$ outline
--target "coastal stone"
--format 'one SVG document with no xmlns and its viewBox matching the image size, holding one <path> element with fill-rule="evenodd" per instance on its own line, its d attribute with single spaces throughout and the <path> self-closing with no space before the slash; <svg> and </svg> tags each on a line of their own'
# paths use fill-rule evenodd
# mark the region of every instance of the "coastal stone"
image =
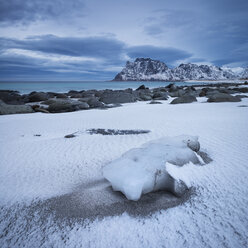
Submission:
<svg viewBox="0 0 248 248">
<path fill-rule="evenodd" d="M 45 113 L 49 113 L 50 112 L 46 109 L 42 108 L 35 108 L 34 111 L 37 112 Z"/>
<path fill-rule="evenodd" d="M 248 98 L 248 96 L 246 95 L 237 95 L 234 97 L 237 97 L 241 99 L 244 98 Z"/>
<path fill-rule="evenodd" d="M 237 102 L 241 101 L 241 99 L 237 97 L 227 94 L 223 93 L 219 93 L 211 95 L 208 99 L 207 102 Z"/>
<path fill-rule="evenodd" d="M 162 104 L 162 103 L 158 101 L 153 100 L 148 104 Z"/>
<path fill-rule="evenodd" d="M 48 100 L 49 98 L 48 94 L 43 92 L 34 92 L 30 93 L 28 98 L 29 100 L 29 102 L 38 102 Z"/>
<path fill-rule="evenodd" d="M 34 111 L 31 106 L 25 105 L 14 105 L 6 104 L 2 101 L 0 99 L 0 115 L 14 114 L 27 113 L 33 113 Z"/>
<path fill-rule="evenodd" d="M 133 94 L 127 92 L 121 91 L 104 91 L 104 92 L 101 96 L 99 100 L 104 103 L 106 104 L 113 103 L 124 103 L 135 102 L 136 100 Z"/>
<path fill-rule="evenodd" d="M 1 90 L 0 93 L 0 98 L 4 103 L 9 104 L 24 104 L 24 102 L 22 96 L 16 91 L 5 90 Z"/>
<path fill-rule="evenodd" d="M 145 85 L 143 85 L 139 86 L 136 90 L 136 91 L 141 90 L 149 89 L 150 88 L 146 88 Z"/>
<path fill-rule="evenodd" d="M 71 94 L 70 97 L 73 98 L 82 98 L 83 96 L 83 94 L 78 92 L 78 93 Z"/>
<path fill-rule="evenodd" d="M 56 98 L 64 99 L 68 98 L 68 96 L 62 93 L 58 93 L 56 96 Z"/>
<path fill-rule="evenodd" d="M 170 84 L 166 87 L 169 89 L 169 92 L 173 92 L 178 90 L 178 87 L 174 84 Z"/>
<path fill-rule="evenodd" d="M 88 104 L 90 108 L 99 108 L 104 107 L 104 103 L 102 103 L 102 102 L 97 99 L 99 98 L 94 97 L 90 98 L 87 102 L 87 104 Z"/>
<path fill-rule="evenodd" d="M 170 104 L 176 104 L 187 103 L 191 103 L 197 101 L 196 97 L 189 95 L 185 96 L 182 96 L 177 98 L 173 100 Z"/>
<path fill-rule="evenodd" d="M 168 94 L 165 92 L 155 92 L 152 97 L 153 99 L 160 100 L 167 100 L 168 98 Z"/>
<path fill-rule="evenodd" d="M 169 96 L 174 97 L 179 97 L 183 96 L 185 92 L 184 91 L 183 89 L 178 89 L 180 90 L 173 91 L 169 91 Z"/>
<path fill-rule="evenodd" d="M 82 110 L 90 108 L 89 107 L 89 106 L 86 102 L 72 101 L 71 101 L 59 99 L 49 105 L 48 110 L 49 112 L 53 113 L 70 112 L 78 110 Z"/>
<path fill-rule="evenodd" d="M 65 135 L 64 138 L 73 138 L 77 136 L 73 134 L 68 134 L 70 135 Z"/>
</svg>

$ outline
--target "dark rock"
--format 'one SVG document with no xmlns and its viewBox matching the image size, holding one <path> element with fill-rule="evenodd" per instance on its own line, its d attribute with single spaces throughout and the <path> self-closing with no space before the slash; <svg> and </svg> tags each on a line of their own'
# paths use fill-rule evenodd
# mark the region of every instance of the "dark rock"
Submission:
<svg viewBox="0 0 248 248">
<path fill-rule="evenodd" d="M 176 104 L 187 103 L 191 103 L 197 101 L 196 97 L 189 95 L 185 96 L 182 96 L 177 98 L 173 100 L 170 104 Z"/>
<path fill-rule="evenodd" d="M 234 97 L 237 97 L 241 99 L 244 98 L 248 98 L 248 96 L 246 95 L 237 95 Z"/>
<path fill-rule="evenodd" d="M 36 108 L 40 108 L 40 105 L 36 104 L 34 105 L 30 105 L 34 111 Z"/>
<path fill-rule="evenodd" d="M 39 104 L 50 105 L 57 102 L 57 100 L 55 99 L 51 99 L 44 101 Z"/>
<path fill-rule="evenodd" d="M 235 88 L 235 90 L 237 90 L 239 92 L 244 93 L 248 93 L 248 87 L 244 87 L 240 88 Z"/>
<path fill-rule="evenodd" d="M 37 112 L 46 113 L 50 113 L 47 109 L 43 108 L 35 108 L 34 111 Z"/>
<path fill-rule="evenodd" d="M 124 103 L 135 102 L 136 100 L 136 99 L 133 94 L 127 92 L 121 91 L 112 91 L 106 90 L 101 96 L 99 100 L 104 103 L 106 104 L 113 103 Z"/>
<path fill-rule="evenodd" d="M 148 104 L 163 104 L 161 102 L 153 100 L 154 101 L 152 101 Z"/>
<path fill-rule="evenodd" d="M 29 102 L 36 102 L 45 101 L 49 99 L 49 97 L 47 93 L 41 92 L 33 92 L 31 93 L 30 93 L 28 98 L 29 100 Z"/>
<path fill-rule="evenodd" d="M 186 92 L 182 89 L 177 90 L 172 92 L 169 92 L 169 95 L 172 97 L 180 97 L 184 95 L 185 93 Z"/>
<path fill-rule="evenodd" d="M 70 90 L 67 94 L 69 96 L 79 93 L 81 92 L 79 92 L 74 90 Z"/>
<path fill-rule="evenodd" d="M 141 90 L 149 89 L 150 88 L 146 88 L 145 85 L 143 85 L 139 86 L 136 90 L 136 91 Z"/>
<path fill-rule="evenodd" d="M 73 98 L 82 98 L 83 96 L 83 94 L 78 92 L 78 93 L 71 94 L 70 97 Z"/>
<path fill-rule="evenodd" d="M 31 106 L 25 105 L 14 105 L 6 104 L 2 101 L 0 99 L 0 115 L 14 114 L 27 113 L 33 113 L 34 111 Z"/>
<path fill-rule="evenodd" d="M 73 111 L 87 109 L 89 108 L 89 105 L 86 103 L 85 102 L 73 101 L 59 99 L 49 105 L 48 110 L 51 113 L 71 112 Z"/>
<path fill-rule="evenodd" d="M 20 104 L 24 104 L 24 102 L 22 96 L 15 91 L 11 91 L 7 90 L 6 91 L 2 90 L 0 92 L 0 98 L 4 103 L 9 104 L 13 104 L 15 105 Z"/>
<path fill-rule="evenodd" d="M 68 134 L 70 135 L 65 135 L 64 138 L 73 138 L 77 136 L 73 134 Z"/>
<path fill-rule="evenodd" d="M 223 93 L 216 93 L 218 94 L 214 94 L 209 97 L 207 101 L 210 102 L 237 102 L 241 101 L 240 98 L 227 94 Z"/>
<path fill-rule="evenodd" d="M 236 106 L 239 107 L 248 107 L 248 105 L 238 105 L 240 106 Z"/>
<path fill-rule="evenodd" d="M 68 96 L 62 93 L 58 93 L 56 96 L 56 98 L 65 99 L 69 98 L 68 97 Z"/>
<path fill-rule="evenodd" d="M 167 100 L 168 99 L 168 95 L 167 92 L 155 92 L 152 97 L 153 99 L 160 100 Z"/>
<path fill-rule="evenodd" d="M 87 102 L 91 109 L 92 108 L 100 108 L 104 107 L 104 103 L 102 103 L 102 102 L 98 100 L 98 98 L 93 97 L 91 98 L 87 101 Z"/>
</svg>

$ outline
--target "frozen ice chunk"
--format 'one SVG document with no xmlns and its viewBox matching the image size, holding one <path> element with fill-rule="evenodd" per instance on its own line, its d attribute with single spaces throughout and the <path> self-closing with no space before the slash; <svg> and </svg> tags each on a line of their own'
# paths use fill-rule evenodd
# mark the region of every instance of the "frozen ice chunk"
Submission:
<svg viewBox="0 0 248 248">
<path fill-rule="evenodd" d="M 183 136 L 172 137 L 168 137 L 153 141 L 145 144 L 139 148 L 132 149 L 127 152 L 121 157 L 113 161 L 103 168 L 103 176 L 111 183 L 112 187 L 115 191 L 120 191 L 130 200 L 138 200 L 142 195 L 153 191 L 162 190 L 168 190 L 180 196 L 183 187 L 187 187 L 183 183 L 176 180 L 166 171 L 166 162 L 176 165 L 181 166 L 190 162 L 195 163 L 200 163 L 195 152 L 201 147 L 198 141 L 198 137 L 182 135 Z"/>
</svg>

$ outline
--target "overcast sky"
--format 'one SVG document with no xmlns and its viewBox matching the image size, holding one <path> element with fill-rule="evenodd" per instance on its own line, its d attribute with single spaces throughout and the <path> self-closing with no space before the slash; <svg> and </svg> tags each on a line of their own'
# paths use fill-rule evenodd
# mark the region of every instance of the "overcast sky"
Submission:
<svg viewBox="0 0 248 248">
<path fill-rule="evenodd" d="M 105 80 L 112 79 L 122 68 L 128 60 L 133 60 L 137 57 L 148 57 L 165 62 L 170 68 L 183 63 L 213 64 L 218 66 L 239 67 L 248 67 L 248 0 L 132 0 L 0 0 L 0 70 L 1 80 L 57 80 Z"/>
</svg>

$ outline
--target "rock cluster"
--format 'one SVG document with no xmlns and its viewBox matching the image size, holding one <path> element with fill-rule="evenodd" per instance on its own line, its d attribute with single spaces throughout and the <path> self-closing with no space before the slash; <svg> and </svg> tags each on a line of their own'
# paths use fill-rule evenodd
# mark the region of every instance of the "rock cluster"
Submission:
<svg viewBox="0 0 248 248">
<path fill-rule="evenodd" d="M 237 102 L 248 96 L 241 93 L 248 93 L 248 87 L 242 87 L 242 85 L 246 85 L 246 82 L 242 84 L 232 84 L 222 83 L 205 85 L 185 86 L 178 86 L 175 84 L 169 84 L 168 86 L 150 89 L 142 85 L 135 90 L 131 89 L 119 90 L 93 90 L 71 91 L 67 93 L 41 92 L 32 92 L 29 94 L 20 95 L 17 91 L 0 90 L 0 114 L 30 113 L 34 112 L 53 113 L 70 112 L 80 110 L 85 110 L 95 108 L 105 109 L 120 106 L 124 103 L 131 103 L 137 101 L 148 101 L 152 104 L 161 103 L 158 101 L 166 100 L 170 97 L 175 99 L 171 100 L 171 104 L 189 103 L 197 101 L 197 97 L 207 97 L 209 102 Z M 231 94 L 239 94 L 233 97 Z"/>
</svg>

